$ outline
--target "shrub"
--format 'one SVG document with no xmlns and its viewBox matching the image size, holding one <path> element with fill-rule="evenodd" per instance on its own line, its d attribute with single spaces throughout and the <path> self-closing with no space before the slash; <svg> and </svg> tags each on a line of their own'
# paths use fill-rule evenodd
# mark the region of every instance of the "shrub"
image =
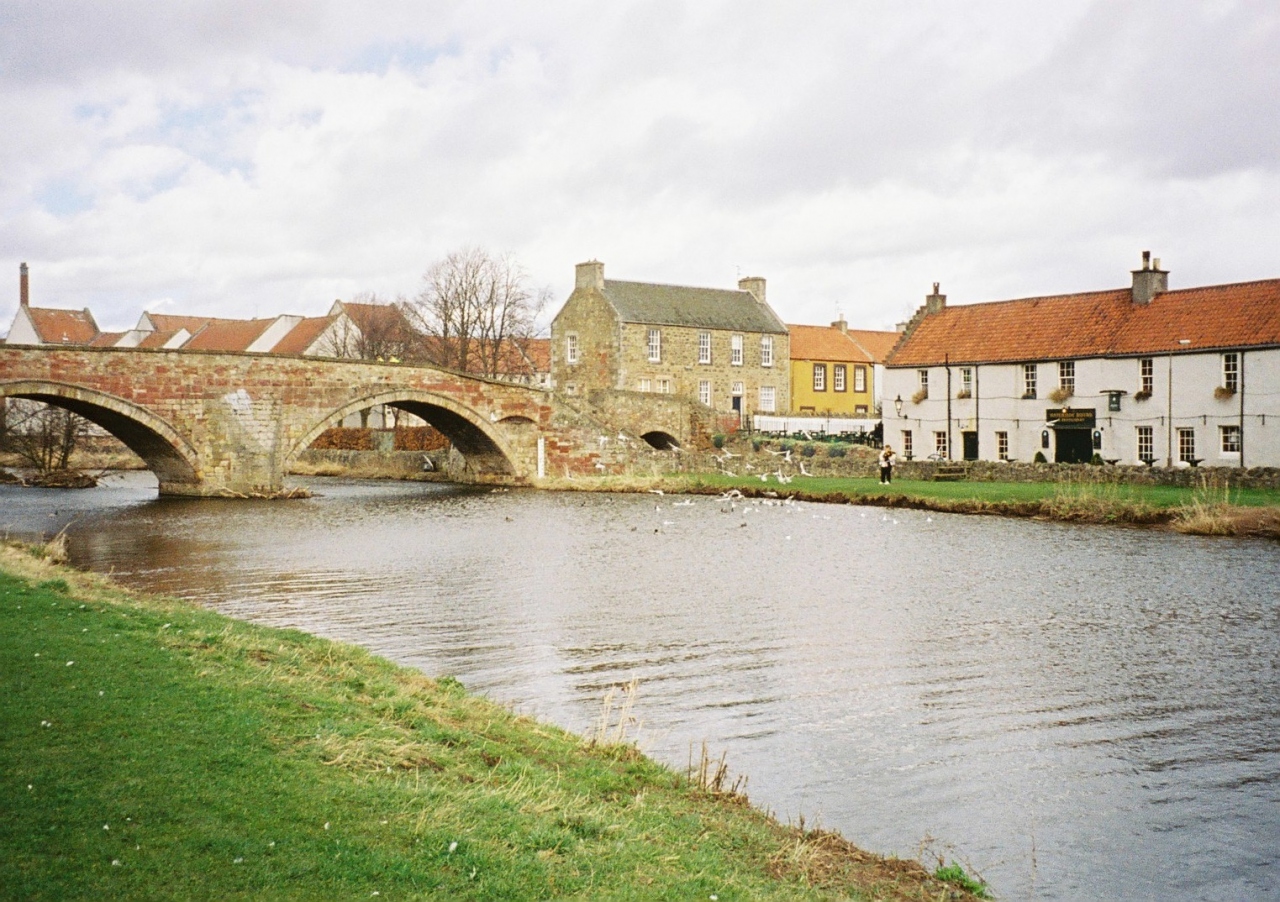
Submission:
<svg viewBox="0 0 1280 902">
<path fill-rule="evenodd" d="M 831 458 L 842 458 L 846 457 L 847 451 L 847 446 L 840 444 L 831 444 L 828 449 L 828 456 Z"/>
<path fill-rule="evenodd" d="M 757 439 L 753 439 L 751 443 L 754 452 L 759 452 L 761 449 L 763 444 L 761 440 Z"/>
<path fill-rule="evenodd" d="M 726 435 L 719 433 L 712 436 L 712 443 L 716 449 L 723 449 L 726 439 Z"/>
<path fill-rule="evenodd" d="M 1149 400 L 1153 394 L 1150 391 L 1140 390 L 1134 394 L 1134 400 L 1139 402 Z"/>
<path fill-rule="evenodd" d="M 971 391 L 966 389 L 962 389 L 956 394 L 956 399 L 959 400 L 968 399 L 972 397 Z"/>
<path fill-rule="evenodd" d="M 810 443 L 803 444 L 800 449 L 800 454 L 804 457 L 811 458 L 815 455 L 816 451 L 814 444 Z"/>
<path fill-rule="evenodd" d="M 1037 451 L 1032 462 L 1040 464 L 1048 462 L 1046 457 L 1042 451 Z"/>
<path fill-rule="evenodd" d="M 1090 463 L 1093 465 L 1102 465 L 1104 461 L 1099 452 L 1095 452 L 1092 456 Z"/>
<path fill-rule="evenodd" d="M 794 449 L 796 445 L 795 441 L 789 440 L 785 440 L 780 443 L 780 447 L 782 451 L 789 451 Z"/>
</svg>

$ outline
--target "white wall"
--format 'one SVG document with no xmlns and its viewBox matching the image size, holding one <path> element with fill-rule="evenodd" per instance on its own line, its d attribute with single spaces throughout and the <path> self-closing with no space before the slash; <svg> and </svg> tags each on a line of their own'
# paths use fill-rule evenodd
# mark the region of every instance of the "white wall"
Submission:
<svg viewBox="0 0 1280 902">
<path fill-rule="evenodd" d="M 1029 462 L 1040 448 L 1047 409 L 1061 406 L 1096 410 L 1096 428 L 1102 435 L 1101 457 L 1137 463 L 1137 426 L 1151 426 L 1155 457 L 1162 466 L 1172 457 L 1179 466 L 1178 428 L 1194 430 L 1196 457 L 1203 460 L 1202 466 L 1240 466 L 1239 455 L 1222 452 L 1221 425 L 1241 425 L 1240 395 L 1222 401 L 1214 397 L 1214 389 L 1222 384 L 1222 353 L 1208 352 L 1154 356 L 1152 396 L 1143 402 L 1133 398 L 1140 388 L 1139 358 L 1076 360 L 1076 393 L 1060 406 L 1047 397 L 1059 385 L 1057 361 L 1037 362 L 1037 398 L 1022 399 L 1022 364 L 995 364 L 975 367 L 974 399 L 955 399 L 961 385 L 959 365 L 951 365 L 951 458 L 962 458 L 961 432 L 977 427 L 980 459 L 997 459 L 996 432 L 1009 432 L 1009 458 Z M 1280 466 L 1280 350 L 1242 351 L 1244 399 L 1243 441 L 1245 466 Z M 911 399 L 918 389 L 917 368 L 888 368 L 885 373 L 883 413 L 885 440 L 901 450 L 903 429 L 912 430 L 915 458 L 925 458 L 934 451 L 933 432 L 947 430 L 946 368 L 930 367 L 930 397 L 916 405 Z M 1120 411 L 1110 411 L 1104 389 L 1122 390 Z M 1050 446 L 1042 451 L 1053 461 L 1056 433 L 1049 427 Z M 903 398 L 902 417 L 895 412 L 894 398 Z"/>
</svg>

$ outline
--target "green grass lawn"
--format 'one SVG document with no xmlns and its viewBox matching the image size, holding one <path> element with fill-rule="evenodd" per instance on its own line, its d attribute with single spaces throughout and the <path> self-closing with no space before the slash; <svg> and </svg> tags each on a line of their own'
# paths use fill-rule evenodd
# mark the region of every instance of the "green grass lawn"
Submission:
<svg viewBox="0 0 1280 902">
<path fill-rule="evenodd" d="M 914 864 L 867 856 L 833 835 L 784 827 L 731 795 L 712 793 L 624 745 L 598 746 L 465 693 L 456 681 L 431 679 L 352 648 L 299 633 L 251 626 L 181 603 L 130 596 L 99 579 L 53 567 L 9 546 L 0 548 L 0 808 L 0 897 L 31 899 L 335 899 L 936 899 L 951 891 Z"/>
<path fill-rule="evenodd" d="M 1206 499 L 1244 506 L 1280 506 L 1280 489 L 1196 489 L 1171 486 L 1112 484 L 1038 482 L 1034 483 L 965 481 L 941 482 L 895 479 L 890 486 L 881 485 L 876 478 L 797 476 L 784 487 L 773 478 L 763 484 L 758 478 L 717 474 L 691 474 L 668 479 L 686 481 L 692 486 L 759 489 L 766 486 L 772 490 L 874 496 L 903 495 L 928 499 L 969 500 L 998 503 L 1038 502 L 1068 495 L 1099 497 L 1160 508 L 1175 508 Z"/>
</svg>

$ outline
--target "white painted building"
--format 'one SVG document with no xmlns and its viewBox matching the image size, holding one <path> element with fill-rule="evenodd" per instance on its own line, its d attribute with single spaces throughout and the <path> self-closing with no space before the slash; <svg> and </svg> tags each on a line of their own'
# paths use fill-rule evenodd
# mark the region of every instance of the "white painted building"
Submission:
<svg viewBox="0 0 1280 902">
<path fill-rule="evenodd" d="M 1032 461 L 1039 452 L 1049 461 L 1086 462 L 1096 454 L 1106 461 L 1163 466 L 1280 467 L 1280 279 L 1169 291 L 1168 273 L 1144 253 L 1143 268 L 1133 271 L 1131 288 L 948 307 L 937 286 L 907 327 L 908 333 L 889 360 L 885 376 L 884 437 L 903 457 Z"/>
</svg>

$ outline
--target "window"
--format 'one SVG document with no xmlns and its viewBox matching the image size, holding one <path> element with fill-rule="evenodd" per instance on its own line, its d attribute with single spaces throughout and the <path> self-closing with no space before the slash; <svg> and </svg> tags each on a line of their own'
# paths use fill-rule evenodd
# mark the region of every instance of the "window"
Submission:
<svg viewBox="0 0 1280 902">
<path fill-rule="evenodd" d="M 657 389 L 658 393 L 668 394 L 671 393 L 671 380 L 668 378 L 659 378 L 657 381 Z"/>
<path fill-rule="evenodd" d="M 568 333 L 566 336 L 566 362 L 571 365 L 578 363 L 579 357 L 579 341 L 577 333 Z"/>
<path fill-rule="evenodd" d="M 1151 358 L 1144 358 L 1139 360 L 1140 366 L 1140 391 L 1148 396 L 1152 394 L 1154 386 L 1154 360 Z"/>
<path fill-rule="evenodd" d="M 854 371 L 854 391 L 860 393 L 865 393 L 867 390 L 867 368 L 864 366 L 855 366 Z"/>
<path fill-rule="evenodd" d="M 731 335 L 731 365 L 738 366 L 743 365 L 743 336 L 739 334 Z"/>
<path fill-rule="evenodd" d="M 855 416 L 866 416 L 868 413 L 868 406 L 864 404 L 860 404 L 855 406 Z"/>
<path fill-rule="evenodd" d="M 1059 388 L 1069 394 L 1074 394 L 1075 384 L 1075 361 L 1063 361 L 1058 363 L 1059 375 Z"/>
<path fill-rule="evenodd" d="M 651 362 L 661 362 L 661 331 L 657 329 L 649 329 L 647 345 L 648 347 L 648 360 Z"/>
<path fill-rule="evenodd" d="M 709 364 L 712 362 L 711 351 L 711 334 L 708 332 L 700 332 L 698 338 L 698 360 L 699 364 Z"/>
<path fill-rule="evenodd" d="M 1137 442 L 1137 457 L 1140 462 L 1148 462 L 1154 460 L 1154 438 L 1152 426 L 1136 426 Z"/>
<path fill-rule="evenodd" d="M 640 378 L 638 386 L 638 390 L 641 392 L 652 392 L 652 387 L 651 380 L 648 378 Z"/>
<path fill-rule="evenodd" d="M 706 406 L 711 406 L 711 384 L 710 380 L 700 380 L 698 390 L 699 402 Z"/>
<path fill-rule="evenodd" d="M 911 430 L 903 430 L 901 433 L 901 448 L 904 458 L 910 460 L 913 456 L 913 434 Z"/>
<path fill-rule="evenodd" d="M 826 391 L 826 380 L 827 368 L 825 364 L 813 364 L 813 391 L 818 392 L 822 392 Z"/>
<path fill-rule="evenodd" d="M 761 337 L 761 367 L 771 367 L 773 364 L 773 336 L 766 335 Z"/>
<path fill-rule="evenodd" d="M 1223 425 L 1219 427 L 1220 433 L 1220 446 L 1222 455 L 1238 455 L 1240 452 L 1241 440 L 1241 434 L 1239 425 Z"/>
<path fill-rule="evenodd" d="M 833 390 L 837 392 L 842 392 L 846 391 L 846 379 L 847 369 L 845 364 L 833 364 Z"/>
<path fill-rule="evenodd" d="M 997 459 L 1002 460 L 1009 460 L 1009 435 L 1007 431 L 996 431 Z"/>
<path fill-rule="evenodd" d="M 948 444 L 948 436 L 946 430 L 934 431 L 935 454 L 941 459 L 949 459 Z"/>
<path fill-rule="evenodd" d="M 775 390 L 774 386 L 760 386 L 759 391 L 759 406 L 761 411 L 766 412 L 771 412 L 775 411 Z"/>
<path fill-rule="evenodd" d="M 740 381 L 732 382 L 731 393 L 733 396 L 740 397 L 745 394 L 745 390 L 744 383 Z"/>
<path fill-rule="evenodd" d="M 1238 391 L 1239 385 L 1239 356 L 1237 352 L 1223 353 L 1223 387 L 1232 392 Z"/>
<path fill-rule="evenodd" d="M 929 374 L 927 369 L 919 369 L 918 374 L 919 390 L 918 394 L 924 399 L 928 397 L 929 381 Z"/>
<path fill-rule="evenodd" d="M 1185 462 L 1190 463 L 1197 460 L 1195 453 L 1195 432 L 1194 428 L 1184 427 L 1180 427 L 1177 431 L 1179 460 Z"/>
<path fill-rule="evenodd" d="M 1022 397 L 1026 399 L 1034 399 L 1037 395 L 1037 371 L 1035 363 L 1023 364 L 1023 393 Z"/>
<path fill-rule="evenodd" d="M 973 385 L 973 369 L 970 367 L 963 367 L 960 369 L 961 395 L 964 397 L 971 397 Z"/>
</svg>

